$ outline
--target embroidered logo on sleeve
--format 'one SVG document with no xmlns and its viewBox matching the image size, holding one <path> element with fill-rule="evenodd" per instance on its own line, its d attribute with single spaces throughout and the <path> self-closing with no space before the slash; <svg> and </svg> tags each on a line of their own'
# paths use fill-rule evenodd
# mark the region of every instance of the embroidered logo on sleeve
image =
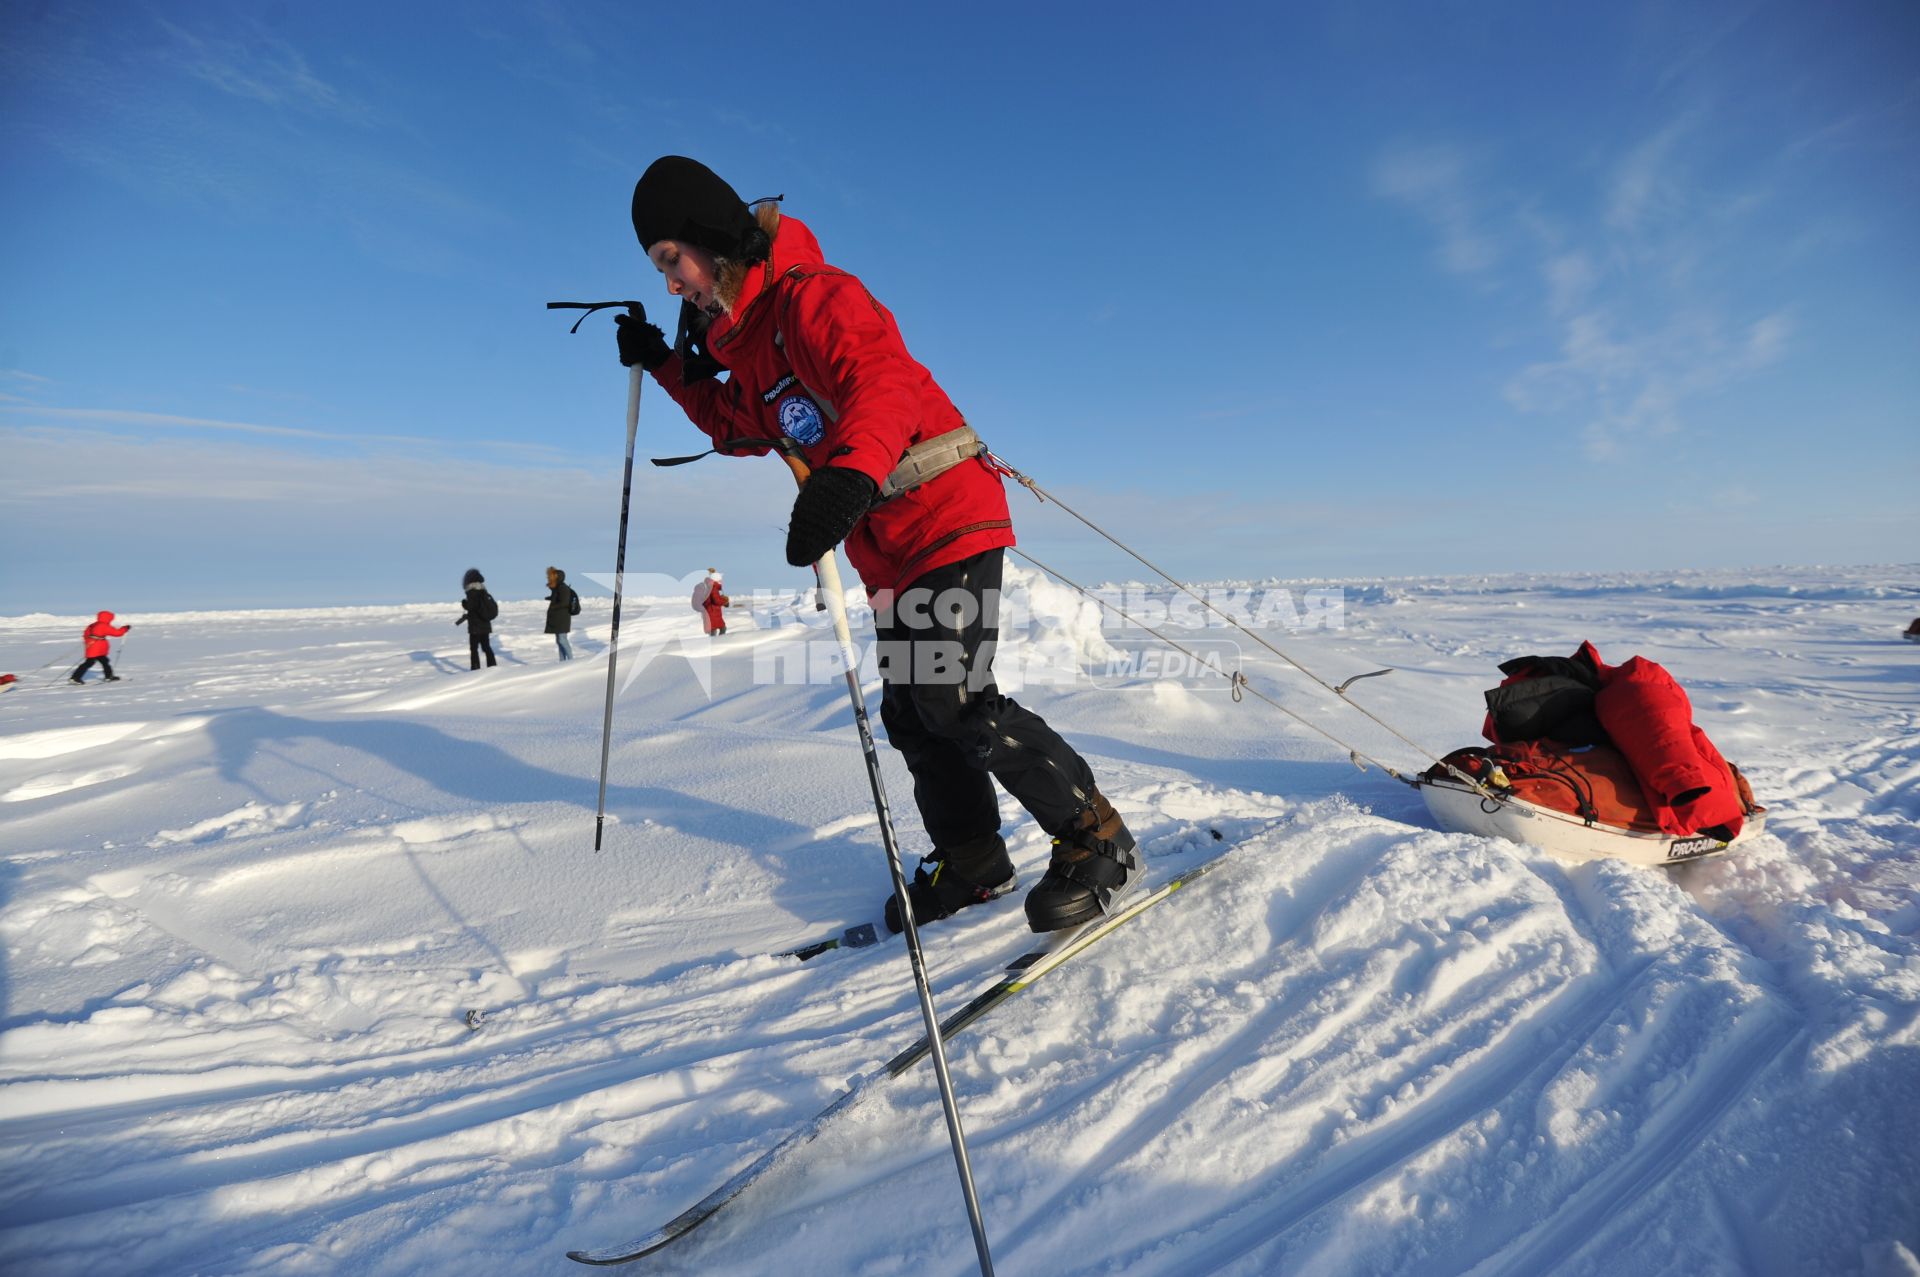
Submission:
<svg viewBox="0 0 1920 1277">
<path fill-rule="evenodd" d="M 820 410 L 812 400 L 803 395 L 791 395 L 780 402 L 777 409 L 780 427 L 783 433 L 805 446 L 812 447 L 824 438 L 824 426 Z"/>
</svg>

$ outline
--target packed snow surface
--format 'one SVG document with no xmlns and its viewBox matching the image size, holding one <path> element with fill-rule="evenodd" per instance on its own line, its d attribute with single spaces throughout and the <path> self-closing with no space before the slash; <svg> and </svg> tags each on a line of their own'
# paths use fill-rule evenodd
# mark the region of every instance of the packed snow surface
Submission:
<svg viewBox="0 0 1920 1277">
<path fill-rule="evenodd" d="M 1890 1274 L 1920 1271 L 1920 648 L 1898 637 L 1920 605 L 1914 567 L 1377 582 L 1215 585 L 1277 647 L 1329 681 L 1391 665 L 1351 696 L 1433 752 L 1473 741 L 1497 661 L 1594 642 L 1610 662 L 1638 653 L 1665 663 L 1691 692 L 1698 718 L 1772 811 L 1764 834 L 1729 856 L 1667 870 L 1557 862 L 1526 847 L 1435 831 L 1417 794 L 1220 678 L 1149 662 L 1165 649 L 1050 584 L 1006 628 L 1001 667 L 1087 757 L 1162 877 L 1225 849 L 1229 862 L 956 1038 L 949 1053 L 994 1258 L 1003 1274 Z M 800 963 L 771 955 L 875 915 L 887 881 L 846 697 L 809 598 L 744 608 L 710 648 L 683 597 L 641 603 L 624 623 L 604 851 L 592 850 L 608 611 L 590 599 L 572 664 L 557 664 L 538 601 L 503 605 L 500 668 L 471 674 L 452 606 L 132 616 L 117 685 L 65 686 L 85 616 L 0 618 L 0 661 L 24 683 L 0 699 L 0 1271 L 23 1274 L 516 1274 L 577 1272 L 564 1251 L 618 1245 L 679 1213 L 922 1032 L 901 942 Z M 966 1274 L 977 1267 L 932 1073 L 922 1065 L 845 1113 L 698 1233 L 629 1271 L 692 1274 Z M 1411 770 L 1427 760 L 1244 636 L 1136 587 L 1159 628 L 1375 758 Z M 926 929 L 928 965 L 944 1010 L 954 1009 L 1032 942 L 1016 897 Z M 1042 872 L 1048 839 L 1008 802 L 1006 832 L 1024 882 Z M 905 771 L 888 751 L 885 774 L 906 849 L 925 850 Z"/>
</svg>

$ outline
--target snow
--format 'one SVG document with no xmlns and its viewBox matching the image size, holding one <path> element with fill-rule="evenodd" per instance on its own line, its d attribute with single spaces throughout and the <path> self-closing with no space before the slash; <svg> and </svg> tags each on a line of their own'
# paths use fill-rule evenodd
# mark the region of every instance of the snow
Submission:
<svg viewBox="0 0 1920 1277">
<path fill-rule="evenodd" d="M 822 618 L 793 593 L 760 600 L 709 648 L 683 598 L 640 600 L 626 613 L 605 851 L 591 850 L 608 613 L 589 599 L 572 664 L 557 664 L 538 601 L 503 603 L 499 669 L 469 674 L 452 605 L 134 616 L 117 686 L 54 684 L 88 617 L 0 617 L 0 654 L 26 683 L 0 698 L 0 1271 L 41 1274 L 456 1274 L 572 1271 L 563 1251 L 619 1244 L 677 1214 L 919 1035 L 920 1017 L 900 943 L 800 964 L 768 955 L 874 914 L 886 880 L 842 680 L 802 681 Z M 1434 752 L 1472 741 L 1498 660 L 1594 641 L 1609 662 L 1638 653 L 1665 663 L 1691 692 L 1699 720 L 1771 809 L 1766 833 L 1730 856 L 1668 870 L 1557 862 L 1525 847 L 1433 830 L 1417 795 L 1221 680 L 1158 678 L 1135 658 L 1155 646 L 1054 585 L 1034 588 L 1001 653 L 1031 702 L 1084 751 L 1161 875 L 1231 846 L 1229 863 L 993 1013 L 949 1049 L 987 1226 L 1000 1271 L 1069 1274 L 1920 1273 L 1920 650 L 1898 636 L 1920 606 L 1913 567 L 1346 582 L 1341 609 L 1304 605 L 1337 582 L 1216 582 L 1227 598 L 1290 589 L 1262 636 L 1330 681 L 1391 664 L 1352 697 Z M 930 1070 L 882 1086 L 700 1231 L 637 1270 L 703 1274 L 972 1272 L 974 1254 Z M 1234 641 L 1251 684 L 1372 755 L 1412 769 L 1426 760 L 1241 636 L 1138 584 L 1117 593 L 1151 606 L 1183 643 Z M 1032 942 L 1016 898 L 928 928 L 928 964 L 943 1010 L 955 1009 Z M 1009 804 L 1008 840 L 1025 882 L 1038 878 L 1047 840 Z M 889 752 L 886 776 L 906 848 L 924 846 L 904 769 Z"/>
</svg>

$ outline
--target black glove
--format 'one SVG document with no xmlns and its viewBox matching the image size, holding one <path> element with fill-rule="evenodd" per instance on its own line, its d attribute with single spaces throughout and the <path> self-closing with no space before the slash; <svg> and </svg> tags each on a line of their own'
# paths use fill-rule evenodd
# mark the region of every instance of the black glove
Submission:
<svg viewBox="0 0 1920 1277">
<path fill-rule="evenodd" d="M 866 475 L 850 468 L 829 466 L 814 472 L 797 497 L 790 520 L 786 554 L 789 565 L 800 566 L 815 562 L 846 537 L 872 504 L 879 486 Z"/>
<path fill-rule="evenodd" d="M 638 364 L 649 372 L 653 371 L 666 361 L 671 352 L 660 327 L 626 314 L 615 315 L 620 363 L 626 366 Z"/>
</svg>

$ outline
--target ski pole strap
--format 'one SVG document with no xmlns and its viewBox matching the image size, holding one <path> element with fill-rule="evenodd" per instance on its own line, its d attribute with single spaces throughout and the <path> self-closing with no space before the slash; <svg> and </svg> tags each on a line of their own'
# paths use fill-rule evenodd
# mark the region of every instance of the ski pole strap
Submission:
<svg viewBox="0 0 1920 1277">
<path fill-rule="evenodd" d="M 1344 697 L 1349 687 L 1361 680 L 1390 674 L 1394 671 L 1390 668 L 1367 672 L 1355 675 L 1343 681 L 1332 689 L 1335 693 Z"/>
<path fill-rule="evenodd" d="M 643 303 L 636 300 L 617 300 L 613 301 L 587 302 L 556 301 L 545 303 L 548 310 L 563 309 L 576 309 L 584 312 L 568 331 L 576 332 L 587 317 L 598 310 L 617 307 L 625 307 L 629 314 L 641 322 L 645 322 L 645 311 Z"/>
<path fill-rule="evenodd" d="M 747 455 L 782 445 L 775 441 L 761 438 L 738 438 L 718 441 L 714 447 L 700 453 L 676 457 L 650 459 L 651 464 L 658 467 L 674 466 L 695 462 L 711 455 Z"/>
<path fill-rule="evenodd" d="M 989 451 L 970 426 L 962 426 L 910 447 L 879 488 L 874 505 L 890 500 L 929 482 L 966 461 L 987 456 Z M 743 438 L 718 441 L 715 447 L 701 453 L 683 456 L 651 459 L 653 466 L 668 467 L 691 463 L 716 454 L 731 456 L 773 448 L 792 456 L 798 446 L 789 438 Z"/>
</svg>

